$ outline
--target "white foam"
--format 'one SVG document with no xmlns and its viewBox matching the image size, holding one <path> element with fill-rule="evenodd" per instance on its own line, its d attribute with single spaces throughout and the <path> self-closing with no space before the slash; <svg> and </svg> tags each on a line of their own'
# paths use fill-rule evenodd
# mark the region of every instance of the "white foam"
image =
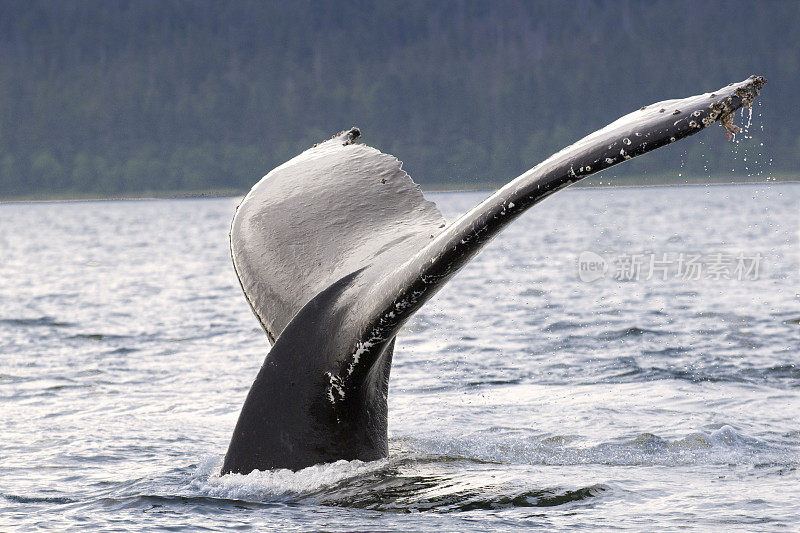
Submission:
<svg viewBox="0 0 800 533">
<path fill-rule="evenodd" d="M 386 459 L 366 463 L 358 460 L 348 461 L 341 460 L 334 463 L 315 465 L 295 472 L 287 469 L 261 471 L 257 470 L 245 475 L 241 474 L 219 475 L 222 457 L 214 455 L 203 458 L 198 465 L 196 474 L 190 485 L 193 490 L 210 497 L 243 500 L 262 500 L 268 497 L 292 496 L 317 491 L 336 484 L 346 479 L 366 474 L 385 467 Z"/>
</svg>

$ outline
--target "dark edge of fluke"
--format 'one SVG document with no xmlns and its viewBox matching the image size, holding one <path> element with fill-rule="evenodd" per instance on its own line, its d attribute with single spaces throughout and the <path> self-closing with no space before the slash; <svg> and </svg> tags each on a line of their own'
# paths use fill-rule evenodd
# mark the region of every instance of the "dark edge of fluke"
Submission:
<svg viewBox="0 0 800 533">
<path fill-rule="evenodd" d="M 408 319 L 491 239 L 526 210 L 553 193 L 599 171 L 699 132 L 719 120 L 730 134 L 736 131 L 730 119 L 737 109 L 751 105 L 766 80 L 753 76 L 714 92 L 645 106 L 567 147 L 515 179 L 449 225 L 406 174 L 396 158 L 355 142 L 362 133 L 355 127 L 309 149 L 271 172 L 256 184 L 237 209 L 231 228 L 231 250 L 234 266 L 247 299 L 273 345 L 248 393 L 222 466 L 222 474 L 282 468 L 295 470 L 335 460 L 374 460 L 388 456 L 388 383 L 395 336 Z"/>
</svg>

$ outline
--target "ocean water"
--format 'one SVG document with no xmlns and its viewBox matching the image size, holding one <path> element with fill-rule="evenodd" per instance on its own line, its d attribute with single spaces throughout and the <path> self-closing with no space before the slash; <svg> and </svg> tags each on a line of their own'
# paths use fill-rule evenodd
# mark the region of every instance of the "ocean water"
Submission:
<svg viewBox="0 0 800 533">
<path fill-rule="evenodd" d="M 219 467 L 243 400 L 269 347 L 240 290 L 230 260 L 226 235 L 238 199 L 216 199 L 0 204 L 0 530 L 210 531 L 217 530 L 488 531 L 513 529 L 796 530 L 800 521 L 800 288 L 800 186 L 776 185 L 566 190 L 541 203 L 504 232 L 417 314 L 398 337 L 390 388 L 390 457 L 382 461 L 323 464 L 299 472 L 275 471 L 219 476 Z M 487 193 L 429 194 L 449 219 L 479 202 Z"/>
</svg>

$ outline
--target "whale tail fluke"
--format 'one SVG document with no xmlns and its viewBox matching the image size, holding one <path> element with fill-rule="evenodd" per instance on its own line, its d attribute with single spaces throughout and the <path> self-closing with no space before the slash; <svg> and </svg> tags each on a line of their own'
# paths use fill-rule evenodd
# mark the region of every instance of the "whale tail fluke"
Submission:
<svg viewBox="0 0 800 533">
<path fill-rule="evenodd" d="M 506 185 L 477 206 L 448 225 L 434 205 L 426 200 L 395 157 L 353 142 L 361 135 L 356 127 L 306 151 L 270 172 L 254 186 L 238 208 L 231 229 L 231 249 L 234 266 L 248 301 L 273 345 L 248 395 L 223 465 L 223 473 L 280 468 L 298 468 L 339 459 L 375 460 L 387 454 L 387 418 L 386 395 L 395 336 L 404 323 L 505 226 L 547 196 L 591 174 L 693 134 L 718 121 L 728 126 L 734 110 L 751 104 L 765 80 L 754 76 L 715 92 L 652 104 L 625 116 L 569 146 Z"/>
</svg>

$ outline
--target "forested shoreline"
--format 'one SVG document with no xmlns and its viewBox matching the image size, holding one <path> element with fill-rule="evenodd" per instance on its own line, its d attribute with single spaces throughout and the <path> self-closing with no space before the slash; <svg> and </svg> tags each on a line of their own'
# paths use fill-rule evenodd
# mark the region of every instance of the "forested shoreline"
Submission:
<svg viewBox="0 0 800 533">
<path fill-rule="evenodd" d="M 800 2 L 476 2 L 325 2 L 105 1 L 0 1 L 0 196 L 111 195 L 159 192 L 244 190 L 269 169 L 340 130 L 358 124 L 366 142 L 400 158 L 418 183 L 452 187 L 501 182 L 522 172 L 556 150 L 625 113 L 658 100 L 712 90 L 755 73 L 768 78 L 761 103 L 754 108 L 751 136 L 736 145 L 726 144 L 722 130 L 703 133 L 703 142 L 682 143 L 613 170 L 627 182 L 649 183 L 670 175 L 719 175 L 735 170 L 729 181 L 796 176 L 800 163 L 800 132 L 796 129 L 797 103 L 787 97 L 800 82 Z"/>
</svg>

